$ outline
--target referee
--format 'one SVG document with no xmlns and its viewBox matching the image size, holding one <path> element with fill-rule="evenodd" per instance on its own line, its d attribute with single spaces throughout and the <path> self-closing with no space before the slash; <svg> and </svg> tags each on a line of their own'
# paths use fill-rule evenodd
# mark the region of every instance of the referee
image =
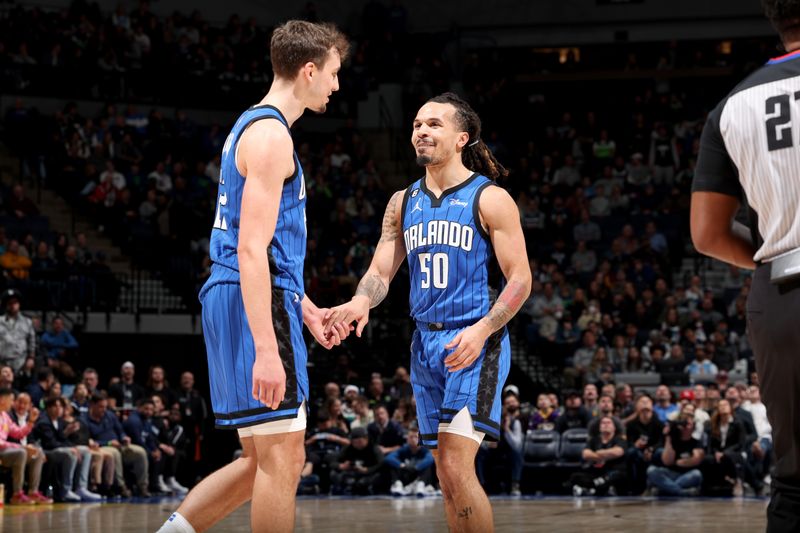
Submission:
<svg viewBox="0 0 800 533">
<path fill-rule="evenodd" d="M 761 0 L 765 13 L 780 35 L 786 54 L 772 59 L 738 85 L 710 114 L 703 132 L 693 188 L 691 207 L 691 234 L 696 248 L 702 253 L 741 267 L 755 270 L 747 305 L 747 323 L 764 401 L 773 431 L 775 462 L 772 497 L 767 512 L 767 533 L 800 531 L 800 218 L 800 26 L 800 0 Z M 742 199 L 748 204 L 751 226 L 749 230 L 733 220 Z"/>
</svg>

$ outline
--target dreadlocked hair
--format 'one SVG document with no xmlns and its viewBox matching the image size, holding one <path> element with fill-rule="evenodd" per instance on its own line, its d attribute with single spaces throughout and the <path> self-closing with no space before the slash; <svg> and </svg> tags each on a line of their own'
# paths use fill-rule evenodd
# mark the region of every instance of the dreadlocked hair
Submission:
<svg viewBox="0 0 800 533">
<path fill-rule="evenodd" d="M 455 117 L 461 130 L 468 133 L 469 141 L 464 147 L 461 154 L 464 166 L 473 171 L 484 175 L 494 180 L 501 176 L 507 176 L 509 172 L 495 157 L 487 145 L 480 139 L 481 129 L 481 121 L 477 114 L 465 100 L 453 92 L 446 92 L 428 100 L 429 103 L 451 104 L 455 109 Z"/>
</svg>

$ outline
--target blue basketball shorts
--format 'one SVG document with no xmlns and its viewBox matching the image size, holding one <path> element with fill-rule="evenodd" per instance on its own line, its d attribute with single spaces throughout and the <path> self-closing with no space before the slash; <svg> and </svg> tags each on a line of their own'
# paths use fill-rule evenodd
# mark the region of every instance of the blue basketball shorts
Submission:
<svg viewBox="0 0 800 533">
<path fill-rule="evenodd" d="M 478 358 L 469 367 L 450 373 L 443 361 L 452 352 L 443 347 L 450 342 L 465 328 L 438 331 L 414 330 L 411 347 L 411 381 L 415 397 L 421 442 L 426 447 L 435 449 L 438 445 L 438 431 L 440 423 L 449 423 L 460 410 L 466 407 L 471 415 L 474 429 L 484 433 L 487 440 L 499 441 L 502 404 L 502 388 L 509 373 L 511 357 L 509 334 L 505 328 L 491 335 Z"/>
<path fill-rule="evenodd" d="M 252 369 L 255 359 L 255 349 L 242 298 L 240 283 L 218 283 L 207 288 L 201 293 L 202 311 L 202 323 L 207 351 L 212 405 L 216 427 L 224 429 L 238 429 L 276 420 L 295 418 L 304 399 L 308 399 L 307 352 L 302 332 L 303 324 L 300 296 L 296 293 L 272 286 L 272 317 L 280 354 L 287 378 L 287 386 L 284 401 L 275 409 L 267 407 L 252 397 Z"/>
</svg>

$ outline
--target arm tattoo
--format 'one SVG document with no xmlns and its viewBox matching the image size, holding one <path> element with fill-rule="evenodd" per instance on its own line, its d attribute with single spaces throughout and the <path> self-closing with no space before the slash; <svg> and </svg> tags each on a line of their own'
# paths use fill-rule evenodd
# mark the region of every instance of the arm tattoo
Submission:
<svg viewBox="0 0 800 533">
<path fill-rule="evenodd" d="M 403 191 L 397 191 L 391 198 L 387 206 L 382 223 L 382 232 L 379 243 L 395 241 L 397 238 L 400 232 L 397 216 L 398 202 L 403 195 Z"/>
<path fill-rule="evenodd" d="M 525 300 L 527 292 L 526 286 L 517 281 L 510 281 L 498 298 L 498 299 L 484 318 L 490 327 L 492 332 L 499 330 L 508 323 L 521 307 Z"/>
<path fill-rule="evenodd" d="M 366 276 L 360 281 L 355 294 L 359 295 L 368 296 L 370 303 L 370 308 L 374 308 L 387 296 L 388 289 L 378 274 L 372 274 Z"/>
</svg>

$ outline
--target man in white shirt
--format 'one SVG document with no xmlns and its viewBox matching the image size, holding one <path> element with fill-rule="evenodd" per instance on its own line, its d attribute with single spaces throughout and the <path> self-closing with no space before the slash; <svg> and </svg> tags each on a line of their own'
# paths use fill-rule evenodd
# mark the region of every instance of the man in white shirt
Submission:
<svg viewBox="0 0 800 533">
<path fill-rule="evenodd" d="M 769 467 L 769 460 L 773 446 L 772 437 L 772 427 L 768 420 L 767 415 L 766 406 L 761 402 L 760 389 L 758 385 L 751 385 L 748 389 L 748 399 L 742 404 L 742 408 L 751 413 L 758 437 L 752 446 L 753 457 L 758 460 L 763 460 L 763 471 L 768 473 Z"/>
</svg>

